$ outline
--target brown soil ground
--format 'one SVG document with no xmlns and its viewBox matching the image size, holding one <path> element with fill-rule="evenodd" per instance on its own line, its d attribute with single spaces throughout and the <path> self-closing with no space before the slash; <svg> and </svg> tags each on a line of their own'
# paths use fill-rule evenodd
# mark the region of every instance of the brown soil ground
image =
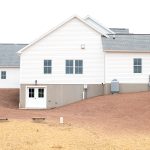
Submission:
<svg viewBox="0 0 150 150">
<path fill-rule="evenodd" d="M 118 94 L 102 96 L 96 97 L 65 106 L 53 109 L 43 110 L 28 110 L 18 109 L 19 102 L 18 97 L 19 90 L 0 90 L 0 117 L 6 117 L 9 119 L 30 119 L 33 117 L 46 117 L 47 120 L 52 121 L 59 121 L 59 117 L 62 116 L 64 117 L 64 122 L 72 124 L 87 126 L 92 126 L 102 131 L 109 132 L 114 132 L 119 130 L 125 132 L 137 132 L 146 133 L 150 132 L 150 92 L 129 93 L 125 94 Z"/>
</svg>

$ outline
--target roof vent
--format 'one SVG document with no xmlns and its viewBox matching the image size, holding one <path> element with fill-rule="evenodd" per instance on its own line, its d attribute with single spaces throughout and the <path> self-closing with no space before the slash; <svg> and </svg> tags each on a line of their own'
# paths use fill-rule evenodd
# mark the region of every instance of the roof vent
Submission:
<svg viewBox="0 0 150 150">
<path fill-rule="evenodd" d="M 114 40 L 116 38 L 114 34 L 113 37 Z"/>
<path fill-rule="evenodd" d="M 81 44 L 81 49 L 85 49 L 85 44 Z"/>
</svg>

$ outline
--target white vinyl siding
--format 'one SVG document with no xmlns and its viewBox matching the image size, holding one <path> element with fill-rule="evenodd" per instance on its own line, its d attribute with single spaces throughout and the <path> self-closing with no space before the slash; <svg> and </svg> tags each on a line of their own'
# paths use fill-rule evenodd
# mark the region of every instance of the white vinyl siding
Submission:
<svg viewBox="0 0 150 150">
<path fill-rule="evenodd" d="M 0 68 L 1 77 L 0 82 L 0 88 L 19 88 L 19 68 Z"/>
<path fill-rule="evenodd" d="M 104 83 L 104 53 L 102 47 L 101 35 L 77 19 L 75 18 L 70 21 L 38 42 L 30 47 L 21 54 L 20 65 L 20 84 L 32 84 L 36 79 L 39 84 L 99 84 Z M 66 60 L 83 60 L 84 64 L 83 75 L 77 74 L 73 74 L 69 76 L 66 73 Z M 43 72 L 43 60 L 49 59 L 49 56 L 52 61 L 52 72 L 51 76 L 46 76 Z M 81 44 L 85 44 L 85 50 L 81 49 Z"/>
<path fill-rule="evenodd" d="M 150 53 L 120 53 L 106 52 L 105 57 L 105 66 L 106 64 L 105 71 L 105 82 L 110 84 L 113 79 L 117 79 L 120 83 L 146 83 L 146 85 L 149 81 L 150 69 Z M 133 67 L 134 63 L 133 62 L 134 58 L 139 58 L 143 61 L 141 61 L 142 67 L 142 73 L 134 73 Z"/>
</svg>

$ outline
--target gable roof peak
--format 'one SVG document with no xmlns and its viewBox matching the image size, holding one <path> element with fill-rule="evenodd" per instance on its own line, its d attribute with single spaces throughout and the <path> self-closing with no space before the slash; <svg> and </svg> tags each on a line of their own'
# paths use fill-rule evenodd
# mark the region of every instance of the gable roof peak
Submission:
<svg viewBox="0 0 150 150">
<path fill-rule="evenodd" d="M 46 33 L 41 36 L 39 36 L 41 37 L 37 39 L 22 49 L 17 52 L 19 54 L 20 54 L 29 47 L 33 45 L 37 42 L 44 38 L 45 37 L 49 34 L 53 32 L 68 22 L 73 19 L 76 18 L 80 21 L 94 30 L 96 31 L 94 32 L 98 32 L 100 34 L 104 35 L 105 37 L 109 37 L 107 34 L 102 31 L 100 31 L 92 25 L 80 17 L 76 15 L 71 16 L 69 19 L 68 19 L 62 23 L 50 30 Z"/>
</svg>

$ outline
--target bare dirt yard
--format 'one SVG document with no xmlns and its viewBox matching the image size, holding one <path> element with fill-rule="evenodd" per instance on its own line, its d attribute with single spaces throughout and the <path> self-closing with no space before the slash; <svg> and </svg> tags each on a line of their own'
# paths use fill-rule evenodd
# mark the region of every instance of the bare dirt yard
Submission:
<svg viewBox="0 0 150 150">
<path fill-rule="evenodd" d="M 10 91 L 12 90 L 5 90 L 0 92 L 0 117 L 6 117 L 10 120 L 5 122 L 0 122 L 0 150 L 34 150 L 32 149 L 41 150 L 55 150 L 59 149 L 66 150 L 132 150 L 150 150 L 150 92 L 131 93 L 125 94 L 117 94 L 113 95 L 101 96 L 85 100 L 59 108 L 46 110 L 18 110 L 18 90 Z M 44 117 L 47 119 L 45 121 L 38 123 L 32 121 L 31 118 L 34 117 Z M 64 125 L 59 124 L 59 119 L 60 115 L 64 117 Z"/>
</svg>

